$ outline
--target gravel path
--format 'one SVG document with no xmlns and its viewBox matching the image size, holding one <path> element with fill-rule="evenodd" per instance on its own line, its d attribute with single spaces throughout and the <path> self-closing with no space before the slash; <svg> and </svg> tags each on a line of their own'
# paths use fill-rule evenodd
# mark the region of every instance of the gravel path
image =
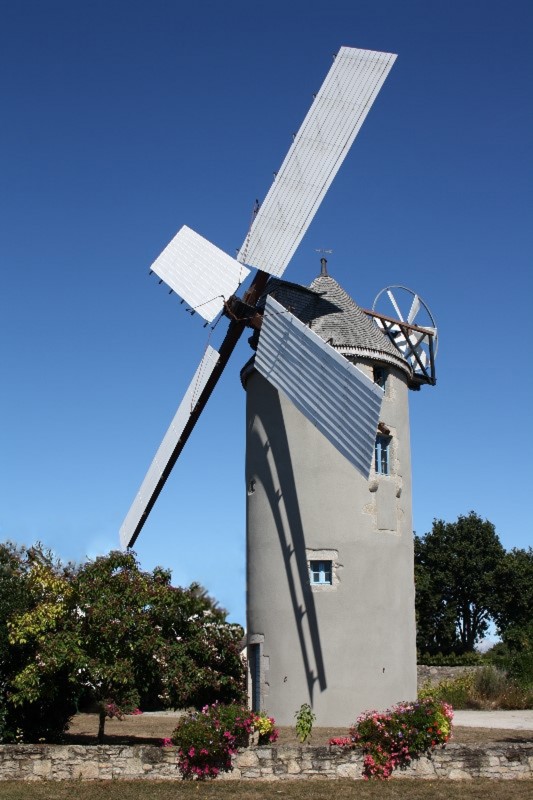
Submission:
<svg viewBox="0 0 533 800">
<path fill-rule="evenodd" d="M 533 730 L 533 710 L 491 711 L 465 710 L 456 710 L 454 713 L 454 725 L 465 727 L 488 728 L 514 730 Z"/>
</svg>

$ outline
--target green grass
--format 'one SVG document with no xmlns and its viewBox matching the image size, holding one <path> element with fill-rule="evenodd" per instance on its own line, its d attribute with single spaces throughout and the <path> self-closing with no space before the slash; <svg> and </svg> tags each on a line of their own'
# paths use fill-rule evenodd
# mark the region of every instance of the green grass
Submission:
<svg viewBox="0 0 533 800">
<path fill-rule="evenodd" d="M 188 800 L 214 800 L 234 798 L 240 800 L 251 798 L 274 800 L 281 797 L 290 800 L 330 800 L 334 796 L 336 800 L 439 800 L 502 800 L 530 800 L 533 796 L 533 780 L 498 781 L 494 780 L 450 781 L 439 781 L 395 779 L 387 782 L 370 782 L 343 780 L 311 780 L 274 782 L 270 783 L 249 781 L 213 782 L 200 784 L 196 782 L 112 781 L 81 782 L 77 781 L 32 783 L 14 782 L 0 782 L 0 797 L 4 800 L 101 800 Z"/>
</svg>

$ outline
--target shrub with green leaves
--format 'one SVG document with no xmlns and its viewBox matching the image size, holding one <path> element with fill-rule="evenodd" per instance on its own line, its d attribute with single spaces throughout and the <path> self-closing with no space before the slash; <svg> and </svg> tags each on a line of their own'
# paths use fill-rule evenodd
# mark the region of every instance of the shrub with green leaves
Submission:
<svg viewBox="0 0 533 800">
<path fill-rule="evenodd" d="M 191 713 L 179 720 L 171 738 L 173 743 L 179 747 L 178 756 L 178 764 L 183 777 L 187 779 L 195 778 L 201 780 L 216 777 L 220 771 L 232 771 L 232 755 L 238 751 L 235 736 L 222 726 L 216 727 L 210 717 L 203 713 Z"/>
<path fill-rule="evenodd" d="M 489 665 L 477 670 L 473 674 L 473 693 L 484 699 L 491 701 L 497 701 L 504 692 L 508 685 L 508 680 L 505 672 Z"/>
<path fill-rule="evenodd" d="M 500 642 L 489 651 L 486 657 L 489 662 L 500 669 L 506 672 L 510 678 L 521 686 L 533 692 L 533 622 L 530 626 L 531 630 L 527 638 L 520 641 L 515 640 L 515 649 L 512 649 L 508 643 Z"/>
<path fill-rule="evenodd" d="M 232 756 L 238 748 L 249 746 L 252 734 L 257 731 L 259 735 L 259 744 L 265 744 L 276 741 L 278 734 L 274 719 L 263 713 L 259 714 L 252 712 L 245 706 L 237 704 L 214 704 L 205 706 L 200 712 L 192 712 L 180 719 L 171 737 L 173 744 L 179 747 L 178 756 L 178 764 L 183 777 L 189 779 L 203 780 L 216 777 L 220 771 L 232 771 Z"/>
<path fill-rule="evenodd" d="M 441 681 L 437 684 L 426 683 L 419 689 L 418 694 L 419 700 L 425 700 L 431 698 L 435 700 L 447 703 L 454 708 L 459 709 L 473 708 L 476 705 L 472 699 L 472 692 L 474 677 L 473 672 L 468 672 L 460 675 L 454 678 Z"/>
<path fill-rule="evenodd" d="M 81 691 L 71 671 L 71 641 L 64 631 L 64 621 L 68 614 L 69 582 L 73 571 L 55 560 L 52 554 L 39 544 L 30 548 L 19 548 L 9 542 L 0 545 L 0 742 L 20 742 L 59 741 L 76 709 L 76 701 Z"/>
<path fill-rule="evenodd" d="M 313 712 L 311 706 L 307 703 L 303 703 L 300 708 L 295 714 L 296 720 L 296 732 L 301 743 L 305 743 L 311 736 L 313 724 L 316 719 L 316 716 Z"/>
<path fill-rule="evenodd" d="M 364 751 L 363 777 L 367 780 L 371 778 L 388 779 L 395 768 L 406 768 L 412 760 L 440 745 L 444 744 L 450 739 L 453 714 L 451 706 L 443 702 L 428 698 L 419 702 L 398 704 L 386 712 L 368 711 L 359 716 L 355 724 L 350 730 L 350 745 L 343 739 L 329 740 L 332 745 L 359 747 Z"/>
<path fill-rule="evenodd" d="M 434 685 L 427 682 L 418 692 L 419 699 L 433 698 L 448 703 L 457 709 L 503 709 L 508 710 L 533 708 L 533 686 L 522 683 L 501 669 L 489 665 L 478 670 L 463 674 L 453 679 L 442 681 Z"/>
</svg>

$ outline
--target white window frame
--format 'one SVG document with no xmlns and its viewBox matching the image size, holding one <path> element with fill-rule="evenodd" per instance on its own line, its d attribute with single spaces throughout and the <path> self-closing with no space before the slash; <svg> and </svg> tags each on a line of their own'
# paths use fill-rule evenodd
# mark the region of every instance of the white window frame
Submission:
<svg viewBox="0 0 533 800">
<path fill-rule="evenodd" d="M 309 573 L 311 585 L 332 585 L 333 581 L 333 564 L 331 560 L 316 560 L 314 559 L 309 561 Z M 318 575 L 318 579 L 314 578 Z"/>
<path fill-rule="evenodd" d="M 338 587 L 340 582 L 339 573 L 342 566 L 339 562 L 339 554 L 337 550 L 329 549 L 306 549 L 306 557 L 307 561 L 309 585 L 312 592 L 322 592 L 335 591 Z M 311 571 L 311 564 L 322 563 L 330 566 L 330 582 L 324 581 L 314 582 Z M 327 566 L 323 571 L 325 576 L 327 570 Z"/>
<path fill-rule="evenodd" d="M 391 450 L 392 436 L 379 433 L 376 437 L 374 457 L 374 466 L 376 475 L 389 476 L 391 473 Z"/>
</svg>

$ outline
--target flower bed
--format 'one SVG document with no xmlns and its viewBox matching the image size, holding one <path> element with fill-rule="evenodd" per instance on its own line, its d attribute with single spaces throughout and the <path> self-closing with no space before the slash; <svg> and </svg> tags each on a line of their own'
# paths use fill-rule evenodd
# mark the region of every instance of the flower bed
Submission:
<svg viewBox="0 0 533 800">
<path fill-rule="evenodd" d="M 206 779 L 216 777 L 221 771 L 228 772 L 234 768 L 232 758 L 237 752 L 239 748 L 248 748 L 255 733 L 258 745 L 263 745 L 275 742 L 278 737 L 274 719 L 263 714 L 251 713 L 248 708 L 237 704 L 221 705 L 215 703 L 210 706 L 206 706 L 199 712 L 191 712 L 180 720 L 172 735 L 171 740 L 178 748 L 178 766 L 184 778 Z"/>
<path fill-rule="evenodd" d="M 406 768 L 411 761 L 445 743 L 450 739 L 453 709 L 446 703 L 428 698 L 418 702 L 398 704 L 386 712 L 368 711 L 359 716 L 348 737 L 337 737 L 330 740 L 329 744 L 349 748 L 360 748 L 364 754 L 363 778 L 388 779 L 395 768 Z"/>
</svg>

